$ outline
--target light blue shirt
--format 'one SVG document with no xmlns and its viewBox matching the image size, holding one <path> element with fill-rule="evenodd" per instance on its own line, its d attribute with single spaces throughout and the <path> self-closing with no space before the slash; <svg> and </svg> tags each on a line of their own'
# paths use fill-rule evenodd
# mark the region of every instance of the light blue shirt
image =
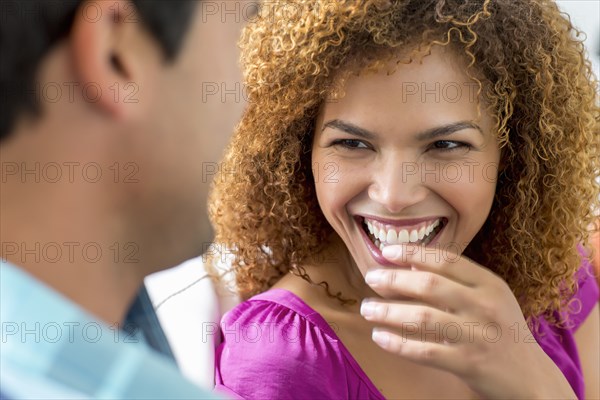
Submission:
<svg viewBox="0 0 600 400">
<path fill-rule="evenodd" d="M 216 398 L 216 394 L 203 391 L 182 376 L 173 362 L 166 357 L 155 352 L 143 340 L 114 326 L 108 326 L 94 318 L 74 303 L 25 272 L 4 260 L 0 260 L 0 311 L 1 331 L 0 356 L 0 392 L 9 399 L 68 399 L 97 398 L 120 399 L 201 399 Z"/>
</svg>

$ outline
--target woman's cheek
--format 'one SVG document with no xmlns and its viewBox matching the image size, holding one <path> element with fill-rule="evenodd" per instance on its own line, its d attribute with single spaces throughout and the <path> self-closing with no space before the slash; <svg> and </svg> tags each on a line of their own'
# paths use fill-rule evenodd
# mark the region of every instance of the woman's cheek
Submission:
<svg viewBox="0 0 600 400">
<path fill-rule="evenodd" d="M 455 211 L 457 214 L 457 222 L 453 236 L 450 240 L 453 244 L 458 246 L 463 250 L 472 240 L 485 222 L 490 212 L 494 197 L 495 191 L 495 183 L 483 178 L 476 179 L 478 175 L 473 175 L 465 177 L 455 182 L 445 182 L 440 188 L 440 193 Z"/>
</svg>

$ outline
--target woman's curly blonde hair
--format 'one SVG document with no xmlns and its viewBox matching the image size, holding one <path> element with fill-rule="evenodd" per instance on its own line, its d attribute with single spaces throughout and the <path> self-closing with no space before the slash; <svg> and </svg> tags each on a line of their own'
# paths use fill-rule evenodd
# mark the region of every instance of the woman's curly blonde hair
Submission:
<svg viewBox="0 0 600 400">
<path fill-rule="evenodd" d="M 513 291 L 527 320 L 542 313 L 551 324 L 562 324 L 552 313 L 564 310 L 577 287 L 576 271 L 582 262 L 577 245 L 586 243 L 600 189 L 594 178 L 600 173 L 599 112 L 596 81 L 577 31 L 553 1 L 545 0 L 287 0 L 266 3 L 256 20 L 247 26 L 242 36 L 242 60 L 249 103 L 215 181 L 211 202 L 211 217 L 216 230 L 216 240 L 233 253 L 232 267 L 242 299 L 269 289 L 282 275 L 320 251 L 326 237 L 332 232 L 317 203 L 311 168 L 310 150 L 314 124 L 320 105 L 337 90 L 333 82 L 351 69 L 361 71 L 378 69 L 400 51 L 426 52 L 434 45 L 449 46 L 467 61 L 469 75 L 477 84 L 495 121 L 502 152 L 501 171 L 490 216 L 463 254 L 500 275 Z"/>
</svg>

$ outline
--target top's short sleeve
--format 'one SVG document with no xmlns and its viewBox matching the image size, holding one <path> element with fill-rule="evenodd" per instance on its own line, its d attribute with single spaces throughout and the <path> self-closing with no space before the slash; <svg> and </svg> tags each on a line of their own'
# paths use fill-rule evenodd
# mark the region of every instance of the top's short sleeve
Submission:
<svg viewBox="0 0 600 400">
<path fill-rule="evenodd" d="M 599 300 L 599 289 L 594 269 L 589 260 L 585 257 L 582 257 L 582 264 L 577 273 L 578 289 L 572 298 L 572 302 L 569 308 L 569 328 L 575 333 L 586 319 Z M 584 256 L 585 252 L 582 246 L 578 246 L 580 254 Z"/>
<path fill-rule="evenodd" d="M 583 261 L 577 273 L 578 288 L 571 298 L 571 303 L 567 310 L 559 314 L 555 312 L 553 316 L 559 320 L 567 321 L 566 327 L 557 327 L 548 323 L 543 317 L 539 318 L 540 325 L 539 332 L 534 332 L 534 337 L 540 346 L 559 368 L 567 379 L 579 399 L 583 399 L 585 388 L 585 384 L 579 356 L 579 351 L 574 334 L 585 321 L 599 300 L 599 290 L 592 266 L 584 256 Z M 579 246 L 580 254 L 584 255 L 583 247 Z"/>
<path fill-rule="evenodd" d="M 228 395 L 248 399 L 299 399 L 342 398 L 345 393 L 338 393 L 332 383 L 345 381 L 344 370 L 334 366 L 343 364 L 330 338 L 321 330 L 301 315 L 280 304 L 268 301 L 253 300 L 242 304 L 225 315 L 221 324 L 223 343 L 217 348 L 215 371 L 216 391 Z"/>
<path fill-rule="evenodd" d="M 334 329 L 325 319 L 293 293 L 283 289 L 273 289 L 256 296 L 239 305 L 224 316 L 221 325 L 223 341 L 217 350 L 215 360 L 215 373 L 216 391 L 234 398 L 255 399 L 345 399 L 384 400 L 384 397 L 367 376 L 340 340 Z"/>
</svg>

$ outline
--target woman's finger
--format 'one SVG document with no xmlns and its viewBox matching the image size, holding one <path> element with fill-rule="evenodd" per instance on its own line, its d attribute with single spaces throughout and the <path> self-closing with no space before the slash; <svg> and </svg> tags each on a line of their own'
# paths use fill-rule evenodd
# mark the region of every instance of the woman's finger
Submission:
<svg viewBox="0 0 600 400">
<path fill-rule="evenodd" d="M 427 271 L 385 268 L 369 271 L 366 276 L 366 282 L 380 294 L 386 298 L 397 299 L 414 299 L 436 307 L 442 310 L 450 310 L 460 314 L 472 304 L 472 298 L 474 289 L 435 272 Z"/>
<path fill-rule="evenodd" d="M 421 365 L 444 370 L 460 376 L 465 373 L 465 367 L 459 352 L 459 347 L 446 344 L 417 340 L 408 339 L 390 330 L 383 328 L 374 328 L 372 338 L 374 342 L 384 349 L 399 356 L 412 361 Z"/>
<path fill-rule="evenodd" d="M 450 247 L 429 247 L 403 244 L 401 245 L 394 245 L 386 246 L 381 253 L 390 261 L 399 265 L 404 265 L 409 264 L 420 270 L 435 272 L 451 279 L 469 286 L 481 286 L 493 279 L 497 278 L 495 274 L 486 268 L 461 255 L 457 252 L 458 248 Z"/>
<path fill-rule="evenodd" d="M 361 313 L 365 319 L 382 324 L 394 329 L 404 337 L 411 340 L 417 340 L 430 341 L 438 343 L 451 342 L 455 342 L 461 339 L 462 335 L 462 327 L 457 321 L 457 316 L 430 306 L 420 304 L 401 302 L 390 302 L 367 299 L 361 304 Z"/>
</svg>

